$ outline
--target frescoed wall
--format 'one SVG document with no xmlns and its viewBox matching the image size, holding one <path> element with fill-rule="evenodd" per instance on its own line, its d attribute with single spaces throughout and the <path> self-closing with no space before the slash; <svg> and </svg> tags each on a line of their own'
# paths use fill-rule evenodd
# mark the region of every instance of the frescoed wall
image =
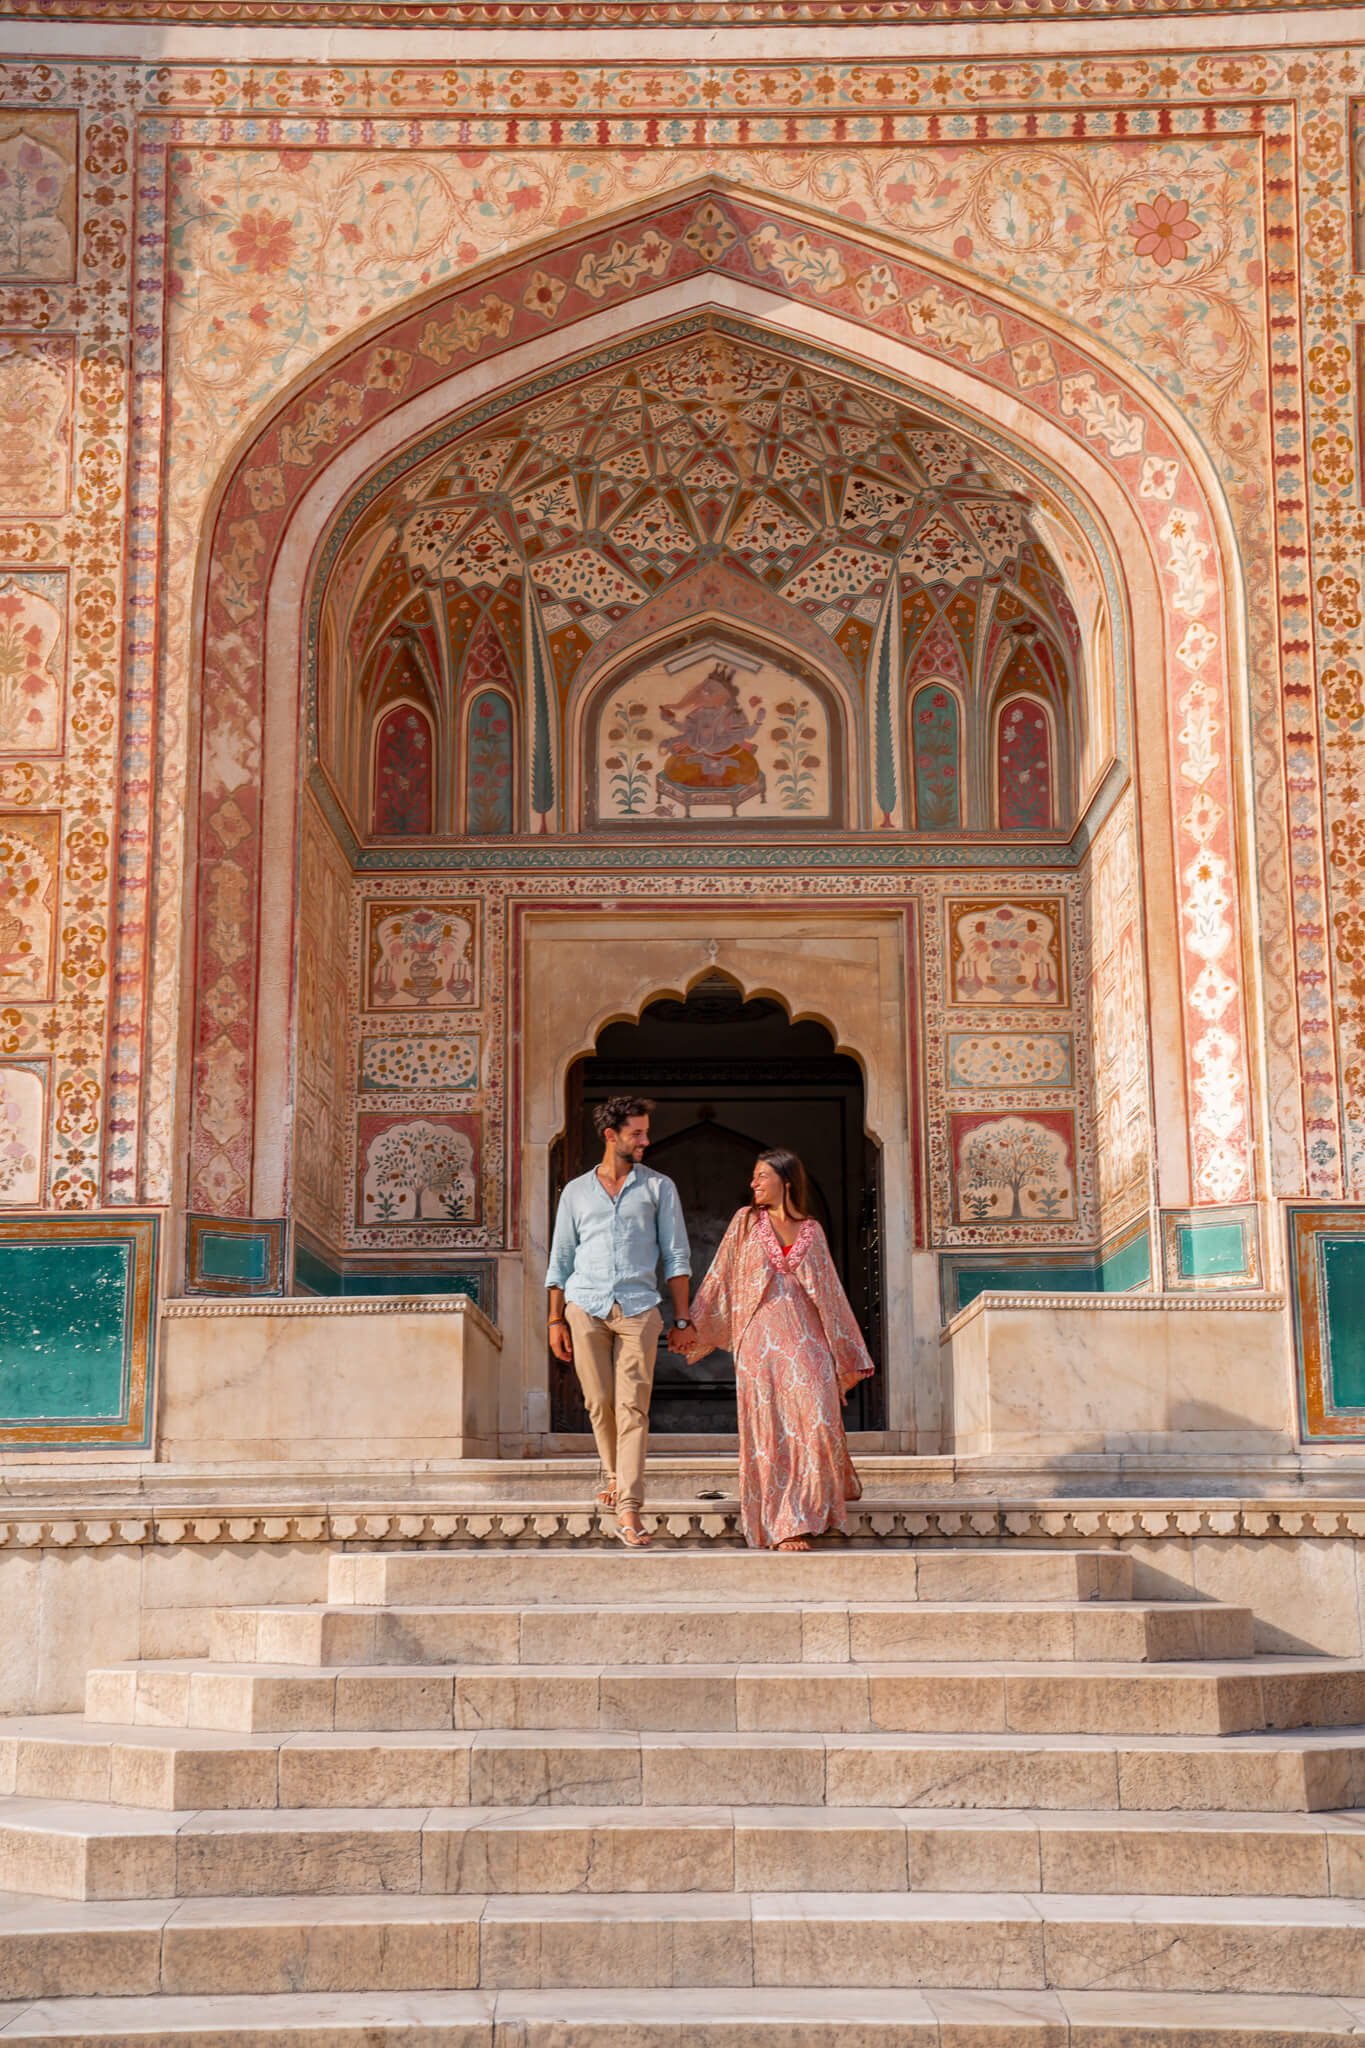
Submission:
<svg viewBox="0 0 1365 2048">
<path fill-rule="evenodd" d="M 1096 1151 L 1101 1232 L 1106 1238 L 1146 1210 L 1151 1202 L 1152 1138 L 1147 989 L 1141 897 L 1141 867 L 1134 806 L 1130 792 L 1107 821 L 1091 850 L 1088 898 L 1088 940 L 1093 990 L 1088 1021 L 1095 1086 Z"/>
<path fill-rule="evenodd" d="M 300 865 L 297 989 L 298 1069 L 292 1164 L 293 1213 L 298 1224 L 328 1244 L 336 1240 L 345 1200 L 346 1102 L 349 1089 L 348 1051 L 353 979 L 350 960 L 351 875 L 348 862 L 310 794 L 303 801 Z"/>
<path fill-rule="evenodd" d="M 1089 55 L 1085 20 L 1061 52 L 853 61 L 837 44 L 783 63 L 538 62 L 532 106 L 520 62 L 350 62 L 262 66 L 229 38 L 214 65 L 79 49 L 81 0 L 39 64 L 8 27 L 0 89 L 0 1204 L 43 1219 L 119 1212 L 300 1223 L 331 1251 L 520 1254 L 508 921 L 513 900 L 880 896 L 915 912 L 924 1244 L 1094 1247 L 1142 1218 L 1258 1215 L 1259 1272 L 1285 1273 L 1281 1201 L 1365 1203 L 1365 1016 L 1358 775 L 1362 723 L 1359 62 L 1347 47 L 1157 48 L 1162 31 Z M 699 676 L 666 666 L 701 623 L 722 649 Z M 262 1051 L 260 1020 L 279 990 L 280 1046 Z M 271 781 L 297 733 L 299 772 Z M 761 676 L 721 657 L 760 648 Z M 299 632 L 270 600 L 290 588 Z"/>
</svg>

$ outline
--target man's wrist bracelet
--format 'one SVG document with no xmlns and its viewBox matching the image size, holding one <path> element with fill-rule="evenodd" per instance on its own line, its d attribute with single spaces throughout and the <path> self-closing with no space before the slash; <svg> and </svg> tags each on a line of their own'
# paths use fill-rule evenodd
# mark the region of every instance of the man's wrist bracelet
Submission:
<svg viewBox="0 0 1365 2048">
<path fill-rule="evenodd" d="M 567 1318 L 561 1317 L 556 1318 L 550 1318 L 548 1322 L 548 1327 L 553 1327 L 559 1325 L 567 1326 Z"/>
</svg>

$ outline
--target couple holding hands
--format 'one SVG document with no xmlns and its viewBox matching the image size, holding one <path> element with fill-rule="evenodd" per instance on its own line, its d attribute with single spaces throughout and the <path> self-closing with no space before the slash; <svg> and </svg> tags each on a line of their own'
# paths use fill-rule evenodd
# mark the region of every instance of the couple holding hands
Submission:
<svg viewBox="0 0 1365 2048">
<path fill-rule="evenodd" d="M 736 1212 L 698 1293 L 689 1301 L 690 1249 L 679 1197 L 671 1179 L 646 1167 L 651 1102 L 617 1095 L 596 1108 L 593 1120 L 604 1147 L 602 1161 L 565 1187 L 558 1206 L 547 1274 L 550 1349 L 577 1373 L 605 1477 L 597 1503 L 615 1512 L 617 1533 L 631 1549 L 649 1546 L 640 1518 L 655 1353 L 662 1323 L 657 1275 L 661 1269 L 671 1302 L 669 1347 L 694 1362 L 716 1348 L 730 1349 L 735 1359 L 739 1438 L 739 1495 L 748 1545 L 804 1552 L 813 1536 L 845 1526 L 845 1502 L 862 1493 L 848 1453 L 841 1406 L 850 1388 L 874 1369 L 818 1223 L 811 1216 L 802 1162 L 783 1148 L 760 1153 L 751 1179 L 752 1202 Z"/>
</svg>

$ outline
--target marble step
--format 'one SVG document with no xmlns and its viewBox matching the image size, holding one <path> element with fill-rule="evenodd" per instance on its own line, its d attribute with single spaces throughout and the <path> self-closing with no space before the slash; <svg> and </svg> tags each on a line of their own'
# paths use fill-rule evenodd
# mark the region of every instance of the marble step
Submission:
<svg viewBox="0 0 1365 2048">
<path fill-rule="evenodd" d="M 363 1666 L 304 1668 L 185 1660 L 141 1661 L 96 1668 L 87 1677 L 86 1712 L 91 1721 L 259 1732 L 465 1728 L 723 1730 L 1209 1734 L 1365 1723 L 1365 1665 L 1328 1657 L 1266 1657 L 1187 1664 L 992 1665 L 963 1662 L 830 1665 L 546 1666 Z"/>
<path fill-rule="evenodd" d="M 255 1898 L 73 1905 L 21 1896 L 0 1900 L 0 2001 L 81 1997 L 199 1997 L 578 1989 L 598 1985 L 687 1991 L 731 1986 L 884 1990 L 963 1989 L 1206 1995 L 1328 1995 L 1365 2000 L 1365 1904 L 1273 1896 L 1255 1900 L 1027 1895 L 751 1894 L 722 1898 L 673 1895 Z"/>
<path fill-rule="evenodd" d="M 771 1604 L 730 1598 L 652 1603 L 643 1608 L 560 1605 L 444 1607 L 276 1606 L 221 1609 L 210 1618 L 208 1651 L 214 1661 L 316 1666 L 449 1664 L 660 1664 L 746 1662 L 841 1664 L 904 1660 L 1164 1662 L 1207 1658 L 1236 1659 L 1253 1655 L 1253 1616 L 1248 1608 L 1194 1602 L 1002 1604 L 908 1603 L 892 1607 L 840 1602 Z"/>
<path fill-rule="evenodd" d="M 456 1729 L 240 1735 L 204 1729 L 102 1726 L 69 1714 L 0 1721 L 0 1793 L 171 1810 L 488 1805 L 551 1807 L 600 1804 L 706 1806 L 718 1803 L 956 1808 L 1089 1808 L 1306 1812 L 1365 1806 L 1365 1729 L 1242 1736 L 1025 1735 L 597 1732 Z"/>
<path fill-rule="evenodd" d="M 0 2008 L 4 2039 L 55 2048 L 380 2048 L 1068 2048 L 1329 2048 L 1354 2038 L 1365 2024 L 1365 2001 L 1355 1999 L 1086 1991 L 1056 1993 L 1021 1990 L 841 1990 L 766 1988 L 553 1991 L 296 1994 L 222 1997 L 68 1998 Z"/>
<path fill-rule="evenodd" d="M 766 1602 L 836 1600 L 922 1602 L 1125 1600 L 1132 1596 L 1132 1558 L 1114 1551 L 1072 1549 L 1030 1550 L 1012 1545 L 877 1551 L 822 1549 L 797 1555 L 734 1549 L 628 1552 L 617 1545 L 605 1550 L 391 1550 L 334 1554 L 329 1562 L 329 1602 L 370 1606 L 503 1605 L 554 1603 L 639 1605 L 681 1597 L 712 1599 L 753 1596 Z"/>
<path fill-rule="evenodd" d="M 351 1893 L 639 1893 L 857 1890 L 871 1892 L 991 1890 L 1246 1896 L 1275 1892 L 1303 1896 L 1365 1897 L 1365 1817 L 1353 1811 L 1321 1814 L 1251 1814 L 754 1806 L 207 1810 L 189 1814 L 15 1797 L 0 1803 L 0 1889 L 81 1900 Z"/>
</svg>

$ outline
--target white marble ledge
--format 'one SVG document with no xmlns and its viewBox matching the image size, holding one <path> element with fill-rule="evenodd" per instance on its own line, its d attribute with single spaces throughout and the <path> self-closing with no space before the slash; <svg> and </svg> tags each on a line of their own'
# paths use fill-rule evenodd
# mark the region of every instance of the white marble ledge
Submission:
<svg viewBox="0 0 1365 2048">
<path fill-rule="evenodd" d="M 320 1316 L 444 1315 L 470 1321 L 500 1350 L 503 1343 L 503 1334 L 471 1297 L 460 1292 L 446 1295 L 314 1296 L 253 1296 L 239 1297 L 193 1296 L 167 1297 L 160 1306 L 163 1319 L 207 1319 L 253 1317 L 295 1317 L 312 1318 Z"/>
<path fill-rule="evenodd" d="M 1240 1310 L 1283 1311 L 1287 1303 L 1284 1294 L 1254 1290 L 1212 1290 L 1205 1292 L 1137 1292 L 1105 1294 L 1083 1292 L 1045 1293 L 1022 1290 L 981 1292 L 941 1327 L 941 1338 L 951 1336 L 988 1311 L 1040 1310 L 1050 1312 L 1226 1312 Z"/>
</svg>

